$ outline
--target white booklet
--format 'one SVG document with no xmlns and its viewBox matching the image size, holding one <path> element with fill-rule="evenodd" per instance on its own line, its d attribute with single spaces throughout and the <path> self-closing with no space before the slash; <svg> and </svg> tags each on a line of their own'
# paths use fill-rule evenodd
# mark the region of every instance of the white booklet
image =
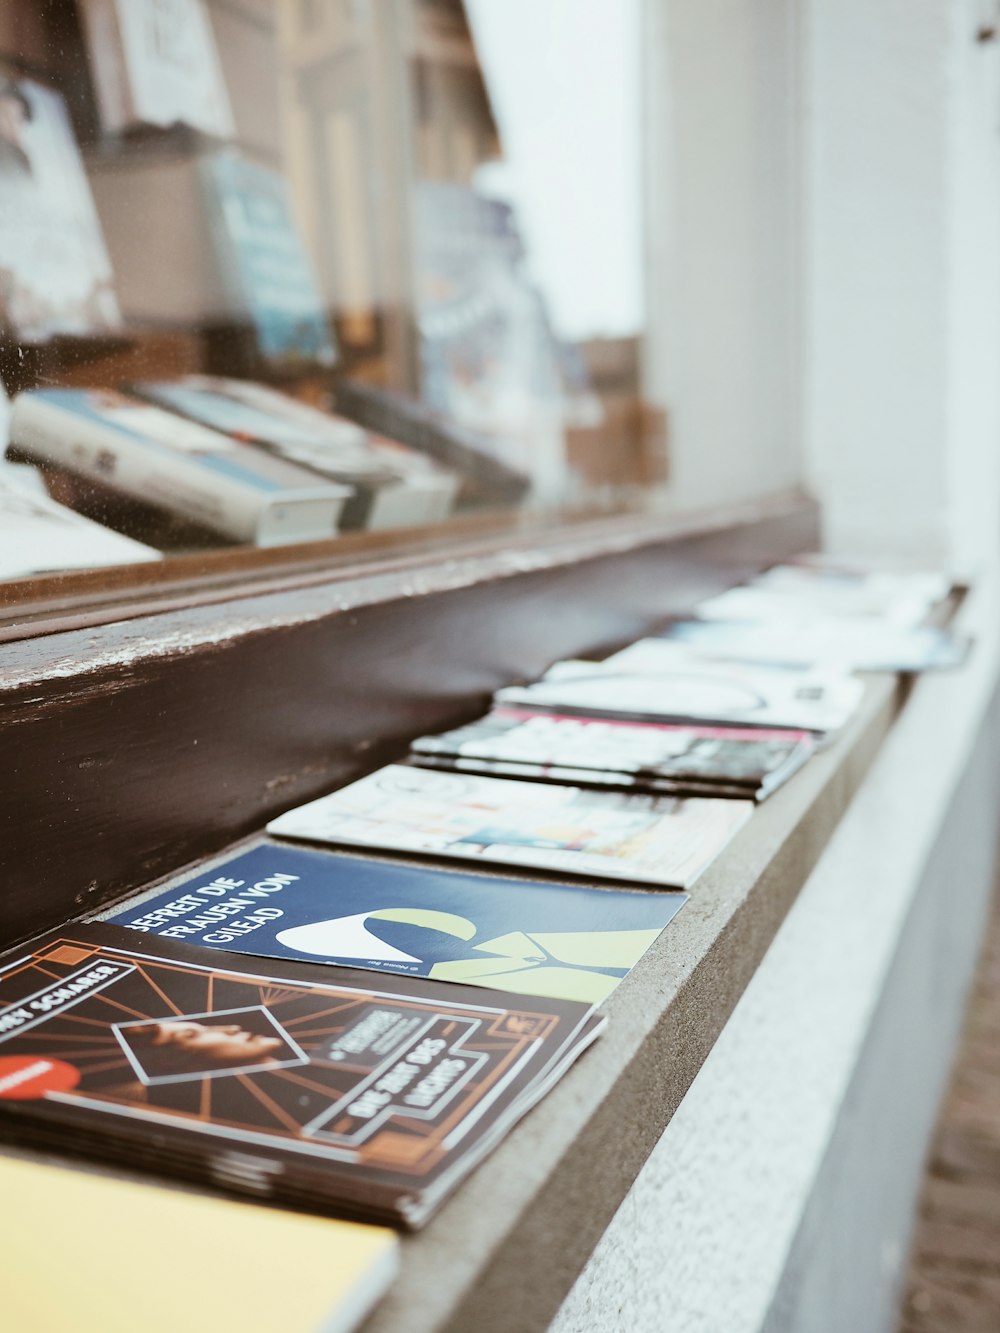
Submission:
<svg viewBox="0 0 1000 1333">
<path fill-rule="evenodd" d="M 15 464 L 0 464 L 0 579 L 18 578 L 38 573 L 121 565 L 158 560 L 160 553 L 128 537 L 106 528 L 28 487 L 20 478 L 9 479 L 16 472 Z M 31 469 L 19 468 L 30 475 Z"/>
<path fill-rule="evenodd" d="M 805 617 L 797 620 L 790 616 L 785 620 L 714 620 L 681 622 L 671 626 L 665 636 L 672 642 L 680 642 L 710 656 L 780 666 L 819 666 L 859 671 L 917 672 L 960 666 L 968 652 L 968 640 L 945 629 L 926 625 L 902 626 L 873 617 Z"/>
<path fill-rule="evenodd" d="M 933 573 L 852 572 L 786 565 L 770 568 L 747 585 L 733 588 L 699 603 L 694 612 L 701 619 L 785 623 L 791 620 L 846 618 L 853 620 L 869 619 L 901 629 L 916 626 L 925 620 L 930 610 L 948 594 L 951 584 L 944 574 Z"/>
<path fill-rule="evenodd" d="M 863 696 L 863 683 L 843 672 L 764 667 L 714 659 L 679 644 L 660 639 L 644 639 L 602 662 L 569 661 L 557 663 L 534 685 L 501 689 L 494 698 L 499 703 L 562 711 L 585 716 L 627 717 L 638 721 L 683 721 L 768 728 L 787 728 L 822 733 L 838 729 L 849 719 Z"/>
<path fill-rule="evenodd" d="M 634 795 L 442 772 L 393 764 L 334 793 L 288 812 L 267 825 L 269 833 L 288 838 L 475 860 L 687 889 L 752 814 L 752 801 Z"/>
</svg>

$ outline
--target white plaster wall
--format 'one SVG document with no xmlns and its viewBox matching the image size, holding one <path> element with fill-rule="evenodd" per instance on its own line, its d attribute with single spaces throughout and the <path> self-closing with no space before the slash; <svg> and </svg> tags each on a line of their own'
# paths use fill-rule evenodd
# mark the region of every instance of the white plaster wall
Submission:
<svg viewBox="0 0 1000 1333">
<path fill-rule="evenodd" d="M 647 242 L 648 288 L 645 396 L 669 411 L 671 475 L 667 506 L 681 509 L 756 497 L 797 486 L 801 476 L 798 274 L 799 203 L 797 3 L 789 0 L 648 0 L 645 17 Z"/>
<path fill-rule="evenodd" d="M 1000 510 L 1000 281 L 996 239 L 1000 232 L 1000 55 L 997 44 L 976 43 L 976 29 L 991 14 L 979 0 L 803 0 L 805 115 L 805 431 L 807 476 L 824 509 L 828 545 L 832 550 L 970 562 L 994 547 Z"/>
<path fill-rule="evenodd" d="M 948 70 L 953 109 L 949 155 L 951 210 L 947 265 L 950 276 L 947 452 L 948 478 L 949 557 L 961 568 L 975 568 L 980 561 L 993 559 L 1000 541 L 1000 39 L 984 44 L 971 40 L 978 27 L 1000 18 L 993 0 L 965 0 L 952 6 L 952 42 Z"/>
</svg>

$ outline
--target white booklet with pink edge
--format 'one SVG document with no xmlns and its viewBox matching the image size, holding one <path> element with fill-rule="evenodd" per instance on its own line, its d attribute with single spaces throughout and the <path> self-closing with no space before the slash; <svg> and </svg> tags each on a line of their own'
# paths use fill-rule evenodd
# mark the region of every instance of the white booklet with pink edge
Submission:
<svg viewBox="0 0 1000 1333">
<path fill-rule="evenodd" d="M 535 684 L 500 689 L 495 696 L 496 703 L 591 716 L 762 728 L 794 729 L 823 734 L 837 730 L 852 716 L 862 697 L 864 684 L 843 671 L 770 667 L 716 659 L 681 644 L 660 639 L 643 639 L 602 662 L 566 661 L 557 663 Z"/>
<path fill-rule="evenodd" d="M 750 817 L 753 801 L 638 795 L 437 771 L 392 764 L 334 793 L 287 812 L 268 825 L 268 833 L 285 838 L 504 864 L 686 890 Z"/>
</svg>

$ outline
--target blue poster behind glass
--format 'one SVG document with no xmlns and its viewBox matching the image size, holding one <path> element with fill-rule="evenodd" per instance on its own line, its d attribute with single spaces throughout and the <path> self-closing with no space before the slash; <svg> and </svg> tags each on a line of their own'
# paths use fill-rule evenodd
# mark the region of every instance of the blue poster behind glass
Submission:
<svg viewBox="0 0 1000 1333">
<path fill-rule="evenodd" d="M 133 930 L 223 951 L 336 964 L 491 987 L 521 993 L 599 1002 L 613 990 L 687 900 L 687 894 L 540 883 L 378 861 L 267 843 L 131 903 L 106 919 Z"/>
</svg>

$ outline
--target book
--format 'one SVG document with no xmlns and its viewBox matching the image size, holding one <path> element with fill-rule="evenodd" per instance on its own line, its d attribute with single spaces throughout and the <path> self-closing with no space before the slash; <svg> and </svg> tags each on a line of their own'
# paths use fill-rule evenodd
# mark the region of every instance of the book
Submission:
<svg viewBox="0 0 1000 1333">
<path fill-rule="evenodd" d="M 605 718 L 801 730 L 822 734 L 836 730 L 847 722 L 860 702 L 864 687 L 860 681 L 843 672 L 767 667 L 709 658 L 682 644 L 647 638 L 600 662 L 566 661 L 554 664 L 537 683 L 503 688 L 495 694 L 496 703 L 539 710 Z"/>
<path fill-rule="evenodd" d="M 340 790 L 285 813 L 268 824 L 268 831 L 278 837 L 497 863 L 603 879 L 623 880 L 669 888 L 687 889 L 752 814 L 753 801 L 690 799 L 599 791 L 437 771 L 392 764 Z"/>
<path fill-rule="evenodd" d="M 66 1328 L 83 1309 L 91 1326 L 120 1331 L 141 1311 L 143 1333 L 171 1333 L 190 1324 L 196 1311 L 197 1325 L 237 1328 L 243 1333 L 351 1333 L 389 1288 L 398 1268 L 399 1240 L 389 1228 L 306 1215 L 136 1179 L 115 1177 L 68 1164 L 56 1164 L 0 1153 L 0 1196 L 17 1225 L 5 1230 L 5 1325 L 22 1333 L 53 1333 Z M 271 1264 L 242 1264 L 239 1280 L 220 1282 L 217 1264 L 191 1261 L 217 1250 L 221 1242 L 233 1255 L 281 1255 L 282 1280 L 276 1283 Z M 175 1273 L 176 1280 L 157 1285 L 155 1300 L 150 1298 L 150 1264 L 154 1257 L 161 1271 Z"/>
<path fill-rule="evenodd" d="M 491 1147 L 545 1093 L 604 1026 L 587 1004 L 435 983 L 426 979 L 383 975 L 371 986 L 364 974 L 275 960 L 260 963 L 131 932 L 109 923 L 64 926 L 0 957 L 0 1139 L 11 1145 L 94 1157 L 279 1202 L 419 1227 Z"/>
<path fill-rule="evenodd" d="M 103 919 L 134 931 L 228 952 L 328 963 L 515 992 L 597 1003 L 605 1000 L 683 906 L 686 895 L 562 886 L 372 860 L 266 842 L 242 854 L 221 859 L 138 895 L 102 915 Z"/>
<path fill-rule="evenodd" d="M 20 394 L 14 400 L 11 424 L 12 443 L 33 457 L 111 486 L 125 494 L 165 508 L 235 540 L 266 546 L 312 540 L 337 534 L 339 514 L 351 491 L 292 464 L 132 398 L 114 392 L 73 389 L 43 389 Z"/>
<path fill-rule="evenodd" d="M 459 484 L 458 476 L 400 445 L 371 437 L 367 431 L 344 418 L 322 412 L 277 391 L 248 381 L 203 375 L 189 375 L 174 381 L 144 382 L 129 387 L 137 396 L 234 438 L 247 441 L 353 489 L 341 515 L 341 527 L 373 530 L 438 522 L 450 512 Z"/>
<path fill-rule="evenodd" d="M 440 735 L 419 737 L 411 743 L 411 762 L 459 771 L 673 794 L 729 795 L 762 800 L 792 775 L 815 750 L 815 739 L 809 732 L 690 726 L 581 717 L 499 706 L 482 719 Z"/>
<path fill-rule="evenodd" d="M 336 398 L 338 410 L 348 417 L 382 436 L 417 450 L 460 475 L 463 482 L 460 498 L 467 506 L 492 506 L 515 505 L 526 496 L 530 488 L 530 479 L 526 472 L 492 455 L 488 441 L 480 435 L 446 419 L 443 415 L 410 396 L 353 380 L 344 380 L 338 387 Z"/>
<path fill-rule="evenodd" d="M 675 622 L 663 632 L 666 639 L 685 644 L 710 657 L 778 666 L 833 668 L 849 671 L 917 672 L 958 667 L 965 660 L 970 646 L 968 638 L 939 627 L 923 625 L 900 626 L 871 616 L 807 615 L 799 619 L 790 607 L 786 619 L 767 617 L 758 622 L 750 620 L 729 621 L 716 619 Z"/>
<path fill-rule="evenodd" d="M 9 579 L 47 572 L 124 565 L 160 559 L 160 553 L 141 543 L 111 530 L 9 477 L 10 472 L 30 470 L 19 465 L 0 463 L 0 579 Z"/>
<path fill-rule="evenodd" d="M 234 123 L 213 34 L 203 0 L 83 0 L 80 6 L 102 128 L 112 134 L 147 126 L 163 128 L 181 124 L 215 137 L 228 138 L 234 134 Z"/>
<path fill-rule="evenodd" d="M 112 258 L 123 311 L 130 322 L 155 327 L 198 329 L 211 335 L 215 367 L 229 374 L 290 373 L 334 365 L 338 352 L 313 267 L 293 216 L 286 183 L 280 172 L 250 160 L 235 149 L 185 150 L 168 143 L 150 152 L 96 155 L 90 162 L 90 178 Z"/>
<path fill-rule="evenodd" d="M 44 343 L 58 336 L 83 337 L 119 334 L 121 316 L 115 293 L 111 265 L 94 203 L 63 99 L 58 93 L 29 79 L 5 72 L 0 66 L 0 336 L 21 344 Z"/>
</svg>

